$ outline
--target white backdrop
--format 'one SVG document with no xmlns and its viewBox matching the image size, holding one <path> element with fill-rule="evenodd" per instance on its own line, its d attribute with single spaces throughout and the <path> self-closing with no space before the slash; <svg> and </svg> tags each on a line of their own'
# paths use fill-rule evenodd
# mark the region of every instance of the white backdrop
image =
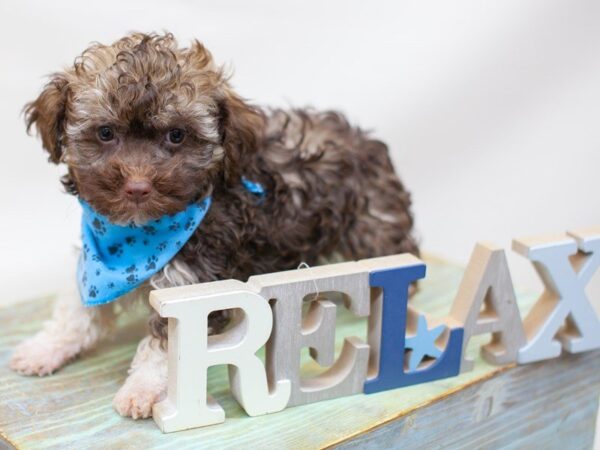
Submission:
<svg viewBox="0 0 600 450">
<path fill-rule="evenodd" d="M 79 207 L 74 199 L 61 193 L 57 168 L 48 165 L 38 140 L 25 135 L 20 110 L 25 102 L 35 98 L 44 81 L 42 76 L 69 64 L 92 41 L 111 42 L 130 30 L 170 30 L 184 43 L 197 36 L 211 49 L 217 60 L 235 68 L 234 84 L 242 95 L 262 104 L 339 108 L 389 144 L 396 167 L 414 196 L 417 226 L 425 250 L 465 263 L 476 240 L 492 240 L 508 248 L 512 237 L 600 224 L 598 204 L 600 152 L 600 1 L 506 0 L 501 2 L 463 1 L 268 1 L 170 2 L 147 1 L 1 1 L 0 6 L 0 119 L 2 150 L 0 169 L 0 273 L 3 302 L 17 301 L 55 290 L 73 275 L 73 245 L 78 239 Z M 510 255 L 516 283 L 538 288 L 539 284 L 532 269 L 520 256 Z"/>
</svg>

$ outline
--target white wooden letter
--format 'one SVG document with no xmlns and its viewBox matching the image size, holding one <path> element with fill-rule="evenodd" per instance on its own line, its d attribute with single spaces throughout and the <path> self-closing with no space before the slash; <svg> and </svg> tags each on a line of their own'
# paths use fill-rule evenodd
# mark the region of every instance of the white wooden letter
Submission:
<svg viewBox="0 0 600 450">
<path fill-rule="evenodd" d="M 168 317 L 168 387 L 167 398 L 153 407 L 153 418 L 164 433 L 223 422 L 225 418 L 224 410 L 207 394 L 207 368 L 214 365 L 228 364 L 232 393 L 248 414 L 254 416 L 282 410 L 286 407 L 290 394 L 290 382 L 280 378 L 270 393 L 264 366 L 255 354 L 266 342 L 272 330 L 272 312 L 265 298 L 247 289 L 245 284 L 234 280 L 152 291 L 149 301 L 162 317 Z M 242 312 L 240 321 L 221 335 L 207 337 L 208 316 L 211 311 L 239 308 Z"/>
<path fill-rule="evenodd" d="M 524 321 L 527 343 L 519 352 L 518 363 L 527 363 L 556 357 L 560 355 L 561 347 L 572 354 L 594 349 L 600 347 L 600 322 L 585 293 L 585 287 L 600 264 L 600 229 L 577 232 L 569 232 L 567 236 L 544 238 L 529 238 L 514 240 L 513 249 L 532 261 L 545 286 L 544 291 Z"/>
<path fill-rule="evenodd" d="M 492 332 L 492 341 L 481 348 L 482 357 L 492 364 L 500 365 L 517 362 L 519 350 L 525 343 L 526 339 L 504 250 L 488 243 L 477 243 L 474 249 L 450 312 L 450 317 L 463 324 L 464 332 L 462 355 L 461 372 L 473 370 L 473 360 L 467 357 L 466 351 L 471 336 Z"/>
</svg>

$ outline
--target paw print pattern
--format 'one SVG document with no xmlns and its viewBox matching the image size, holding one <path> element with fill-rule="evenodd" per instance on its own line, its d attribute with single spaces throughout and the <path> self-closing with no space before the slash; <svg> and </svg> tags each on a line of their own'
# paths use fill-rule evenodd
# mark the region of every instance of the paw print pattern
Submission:
<svg viewBox="0 0 600 450">
<path fill-rule="evenodd" d="M 151 236 L 154 236 L 156 233 L 156 229 L 154 226 L 150 225 L 147 225 L 142 227 L 143 232 Z"/>
<path fill-rule="evenodd" d="M 193 218 L 189 218 L 186 222 L 184 226 L 184 229 L 187 231 L 194 227 L 196 223 L 194 219 Z"/>
<path fill-rule="evenodd" d="M 88 254 L 90 249 L 88 244 L 84 242 L 81 255 L 83 259 L 83 261 L 87 261 L 88 257 Z"/>
<path fill-rule="evenodd" d="M 115 224 L 109 219 L 94 211 L 88 213 L 84 216 L 86 228 L 82 234 L 83 241 L 80 259 L 81 268 L 79 281 L 84 303 L 96 305 L 114 300 L 117 294 L 129 291 L 149 278 L 184 246 L 187 239 L 199 225 L 210 202 L 204 202 L 200 210 L 196 204 L 188 210 L 152 219 L 143 225 L 132 222 L 125 224 Z"/>
<path fill-rule="evenodd" d="M 106 232 L 106 227 L 103 221 L 96 217 L 93 221 L 92 224 L 96 233 L 100 235 L 104 235 Z"/>
<path fill-rule="evenodd" d="M 126 271 L 123 273 L 127 275 L 126 280 L 129 284 L 134 284 L 138 283 L 139 279 L 138 275 L 135 273 L 139 270 L 138 269 L 135 264 L 133 264 L 128 267 L 124 270 Z"/>
<path fill-rule="evenodd" d="M 128 275 L 126 279 L 129 284 L 134 284 L 138 282 L 139 280 L 138 276 L 137 275 L 132 273 L 133 274 Z"/>
<path fill-rule="evenodd" d="M 119 243 L 118 243 L 108 247 L 108 252 L 109 254 L 114 256 L 121 257 L 123 254 L 123 244 Z"/>
<path fill-rule="evenodd" d="M 151 255 L 147 260 L 147 263 L 145 267 L 145 270 L 148 271 L 156 269 L 156 264 L 158 260 L 158 259 L 155 255 Z"/>
</svg>

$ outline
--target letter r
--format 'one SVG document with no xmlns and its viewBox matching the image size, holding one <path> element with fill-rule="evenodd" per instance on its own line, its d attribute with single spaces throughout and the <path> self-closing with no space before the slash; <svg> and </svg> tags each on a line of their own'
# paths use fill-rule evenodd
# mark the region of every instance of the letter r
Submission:
<svg viewBox="0 0 600 450">
<path fill-rule="evenodd" d="M 151 303 L 162 317 L 169 317 L 168 386 L 167 398 L 154 406 L 153 413 L 155 420 L 164 433 L 223 422 L 226 415 L 218 403 L 207 394 L 207 370 L 210 366 L 228 364 L 229 374 L 232 394 L 250 416 L 275 412 L 285 408 L 290 397 L 291 385 L 289 380 L 278 380 L 270 392 L 264 365 L 255 353 L 266 343 L 271 331 L 273 318 L 269 304 L 262 296 L 244 288 L 246 284 L 232 280 L 197 285 L 151 292 Z M 213 310 L 236 309 L 242 310 L 241 319 L 232 328 L 219 335 L 207 337 L 208 316 Z"/>
</svg>

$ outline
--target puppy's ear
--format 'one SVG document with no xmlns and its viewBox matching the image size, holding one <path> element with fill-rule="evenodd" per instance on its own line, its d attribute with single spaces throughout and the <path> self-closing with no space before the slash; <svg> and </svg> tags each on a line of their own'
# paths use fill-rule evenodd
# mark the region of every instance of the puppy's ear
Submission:
<svg viewBox="0 0 600 450">
<path fill-rule="evenodd" d="M 28 134 L 34 124 L 42 141 L 43 148 L 49 152 L 49 160 L 57 165 L 60 161 L 62 153 L 61 147 L 62 147 L 61 141 L 64 130 L 64 123 L 67 99 L 67 90 L 68 82 L 64 74 L 55 74 L 50 81 L 44 88 L 42 92 L 37 99 L 25 105 L 24 112 Z"/>
<path fill-rule="evenodd" d="M 229 185 L 239 185 L 244 157 L 256 151 L 262 138 L 264 123 L 264 116 L 260 110 L 248 104 L 233 92 L 228 84 L 228 77 L 224 72 L 222 68 L 215 65 L 211 53 L 197 40 L 192 43 L 191 47 L 183 52 L 184 61 L 198 72 L 202 73 L 200 89 L 206 89 L 212 85 L 216 90 L 216 101 L 218 112 L 219 133 L 224 153 L 224 180 Z"/>
<path fill-rule="evenodd" d="M 222 146 L 224 150 L 224 179 L 228 185 L 239 185 L 244 160 L 247 156 L 257 151 L 263 134 L 264 122 L 263 114 L 256 108 L 246 103 L 239 97 L 228 90 L 225 96 L 219 103 L 219 126 Z"/>
</svg>

